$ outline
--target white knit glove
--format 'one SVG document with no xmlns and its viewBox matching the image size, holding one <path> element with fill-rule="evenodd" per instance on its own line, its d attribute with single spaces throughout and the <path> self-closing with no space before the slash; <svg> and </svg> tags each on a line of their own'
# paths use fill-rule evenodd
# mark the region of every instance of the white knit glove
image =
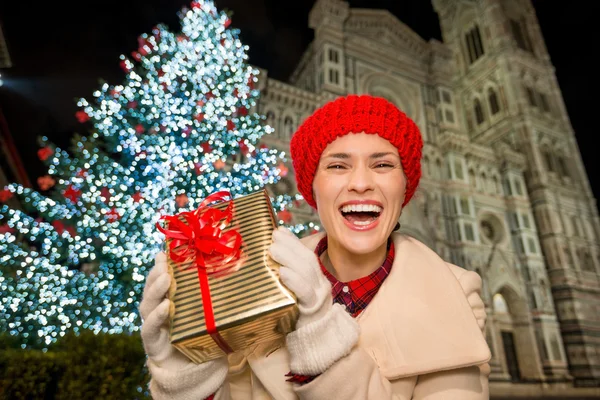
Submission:
<svg viewBox="0 0 600 400">
<path fill-rule="evenodd" d="M 171 303 L 167 296 L 171 280 L 171 276 L 168 271 L 166 253 L 160 252 L 155 259 L 155 265 L 150 272 L 147 278 L 139 311 L 143 320 L 141 335 L 145 351 L 148 356 L 148 365 L 152 379 L 150 387 L 154 399 L 204 399 L 217 391 L 222 385 L 225 380 L 228 370 L 227 357 L 197 365 L 190 360 L 170 343 L 169 332 L 169 311 Z"/>
<path fill-rule="evenodd" d="M 359 335 L 359 324 L 338 304 L 332 304 L 331 285 L 320 269 L 319 262 L 314 252 L 304 246 L 294 234 L 283 226 L 273 232 L 273 242 L 269 250 L 272 258 L 281 265 L 279 272 L 282 283 L 296 294 L 300 316 L 295 331 L 287 335 L 286 342 L 290 357 L 290 365 L 292 373 L 312 376 L 321 374 L 338 360 L 349 354 L 353 346 L 357 343 Z"/>
</svg>

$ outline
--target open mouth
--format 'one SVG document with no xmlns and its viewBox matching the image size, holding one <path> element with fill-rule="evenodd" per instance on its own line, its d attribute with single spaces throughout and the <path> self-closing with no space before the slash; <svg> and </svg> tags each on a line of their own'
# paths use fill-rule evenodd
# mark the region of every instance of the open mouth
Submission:
<svg viewBox="0 0 600 400">
<path fill-rule="evenodd" d="M 340 208 L 342 215 L 347 221 L 355 225 L 360 226 L 365 226 L 370 224 L 377 220 L 383 211 L 382 207 L 376 205 L 368 204 L 353 204 L 349 205 L 346 205 Z"/>
</svg>

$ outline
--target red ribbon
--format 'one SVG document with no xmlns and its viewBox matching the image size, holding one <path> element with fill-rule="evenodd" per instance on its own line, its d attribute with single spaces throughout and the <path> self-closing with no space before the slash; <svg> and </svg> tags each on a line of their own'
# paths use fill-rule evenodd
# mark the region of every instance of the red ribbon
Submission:
<svg viewBox="0 0 600 400">
<path fill-rule="evenodd" d="M 225 201 L 226 196 L 232 198 L 228 191 L 219 191 L 205 198 L 196 210 L 182 213 L 172 216 L 163 216 L 160 220 L 166 220 L 168 229 L 163 229 L 157 221 L 156 227 L 167 237 L 171 239 L 169 247 L 172 260 L 179 263 L 193 260 L 191 267 L 197 269 L 207 331 L 220 348 L 227 354 L 234 352 L 217 331 L 207 275 L 216 275 L 221 276 L 237 266 L 235 262 L 240 258 L 242 237 L 236 229 L 232 229 L 224 233 L 223 229 L 228 226 L 233 217 L 233 200 L 224 210 L 208 207 L 210 203 L 217 201 Z M 188 223 L 182 222 L 182 218 Z"/>
</svg>

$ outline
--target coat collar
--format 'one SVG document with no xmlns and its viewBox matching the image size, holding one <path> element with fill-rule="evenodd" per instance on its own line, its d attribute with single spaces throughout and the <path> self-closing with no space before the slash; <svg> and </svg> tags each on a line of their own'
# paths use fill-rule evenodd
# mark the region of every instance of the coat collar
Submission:
<svg viewBox="0 0 600 400">
<path fill-rule="evenodd" d="M 490 360 L 491 355 L 466 296 L 453 270 L 435 253 L 417 240 L 403 235 L 393 234 L 396 254 L 391 272 L 369 305 L 358 318 L 361 334 L 358 345 L 374 359 L 383 375 L 390 381 L 406 377 L 482 364 Z M 289 370 L 289 354 L 281 341 L 258 344 L 248 355 L 240 358 L 237 367 L 230 368 L 230 372 L 238 370 L 248 362 L 261 385 L 255 384 L 266 389 L 272 398 L 280 400 L 292 400 L 297 399 L 285 377 Z M 312 251 L 324 234 L 317 234 L 301 239 Z M 230 355 L 230 364 L 235 364 Z"/>
<path fill-rule="evenodd" d="M 462 287 L 453 271 L 436 253 L 414 238 L 394 233 L 393 237 L 396 253 L 391 272 L 367 308 L 358 318 L 361 329 L 359 346 L 365 349 L 376 361 L 384 376 L 391 380 L 403 377 L 487 363 L 492 356 Z M 302 240 L 307 247 L 314 249 L 324 233 L 307 237 Z"/>
</svg>

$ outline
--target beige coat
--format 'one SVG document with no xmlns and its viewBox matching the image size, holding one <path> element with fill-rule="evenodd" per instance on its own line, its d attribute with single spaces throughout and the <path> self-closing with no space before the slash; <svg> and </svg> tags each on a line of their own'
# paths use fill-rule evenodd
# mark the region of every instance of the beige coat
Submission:
<svg viewBox="0 0 600 400">
<path fill-rule="evenodd" d="M 281 343 L 258 346 L 246 356 L 236 355 L 230 356 L 230 371 L 227 382 L 217 393 L 215 400 L 284 400 L 307 399 L 405 400 L 412 399 L 445 400 L 477 400 L 488 399 L 488 384 L 490 351 L 484 339 L 485 309 L 480 297 L 481 279 L 477 274 L 447 263 L 422 243 L 405 235 L 393 234 L 396 252 L 392 271 L 368 307 L 357 317 L 361 330 L 359 343 L 348 356 L 340 360 L 314 381 L 299 387 L 287 382 L 285 374 L 289 372 L 289 354 Z M 302 240 L 308 248 L 314 249 L 322 235 L 314 235 Z"/>
</svg>

